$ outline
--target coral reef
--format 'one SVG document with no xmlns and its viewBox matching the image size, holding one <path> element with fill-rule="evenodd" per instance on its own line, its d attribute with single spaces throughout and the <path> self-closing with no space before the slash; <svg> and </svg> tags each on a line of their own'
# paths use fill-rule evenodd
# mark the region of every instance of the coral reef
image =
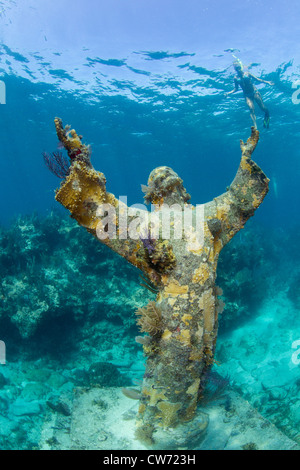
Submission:
<svg viewBox="0 0 300 470">
<path fill-rule="evenodd" d="M 74 221 L 64 219 L 56 213 L 52 213 L 43 219 L 35 215 L 19 217 L 9 229 L 1 229 L 0 234 L 0 252 L 1 292 L 0 317 L 2 336 L 5 329 L 12 329 L 13 324 L 23 338 L 32 338 L 52 322 L 57 324 L 68 319 L 70 326 L 103 318 L 107 318 L 118 324 L 124 324 L 128 327 L 134 325 L 134 315 L 130 315 L 137 305 L 142 306 L 143 300 L 152 299 L 153 295 L 138 284 L 137 273 L 135 269 L 94 241 L 91 245 L 89 235 L 80 230 Z M 99 283 L 99 278 L 103 278 L 103 282 Z"/>
<path fill-rule="evenodd" d="M 125 385 L 129 382 L 127 378 L 122 376 L 122 375 L 118 369 L 115 365 L 104 362 L 97 362 L 90 365 L 88 372 L 88 377 L 90 386 L 95 386 L 108 387 Z"/>
<path fill-rule="evenodd" d="M 266 236 L 266 230 L 256 226 L 251 221 L 247 230 L 241 232 L 221 252 L 218 264 L 217 275 L 217 282 L 222 288 L 223 292 L 221 296 L 225 303 L 224 308 L 224 315 L 220 315 L 220 328 L 228 330 L 247 320 L 253 316 L 267 295 L 278 290 L 278 282 L 281 282 L 277 276 L 270 276 L 270 272 L 274 269 L 273 263 L 280 262 L 282 265 L 282 259 L 276 252 L 276 247 L 270 241 L 275 235 L 271 233 Z"/>
<path fill-rule="evenodd" d="M 71 160 L 70 172 L 56 193 L 56 199 L 71 212 L 71 216 L 102 242 L 141 270 L 158 290 L 156 302 L 161 314 L 163 329 L 160 335 L 154 336 L 149 352 L 141 394 L 138 422 L 138 435 L 143 431 L 149 437 L 149 428 L 154 442 L 157 430 L 171 428 L 193 419 L 204 384 L 203 378 L 213 363 L 218 327 L 217 291 L 215 284 L 218 257 L 221 250 L 245 224 L 262 202 L 268 190 L 268 180 L 261 170 L 250 158 L 260 137 L 258 131 L 252 128 L 251 136 L 246 143 L 241 141 L 242 158 L 236 177 L 226 192 L 204 206 L 204 217 L 202 221 L 203 241 L 199 240 L 200 235 L 193 224 L 185 228 L 184 235 L 180 240 L 174 236 L 174 225 L 167 244 L 166 258 L 159 256 L 160 264 L 158 269 L 153 261 L 156 245 L 149 251 L 140 238 L 130 237 L 120 222 L 125 211 L 126 230 L 134 218 L 130 210 L 119 203 L 115 196 L 106 191 L 106 180 L 103 174 L 94 170 L 83 145 L 75 132 L 63 127 L 61 120 L 56 118 L 55 122 L 58 138 L 67 150 Z M 150 215 L 152 223 L 157 223 L 157 214 L 164 216 L 164 205 L 177 204 L 177 214 L 182 214 L 189 198 L 180 178 L 169 167 L 160 167 L 151 173 L 146 191 L 146 199 L 155 205 L 156 211 Z M 108 221 L 101 218 L 103 205 L 114 209 L 113 219 L 115 226 L 114 236 L 109 236 Z"/>
</svg>

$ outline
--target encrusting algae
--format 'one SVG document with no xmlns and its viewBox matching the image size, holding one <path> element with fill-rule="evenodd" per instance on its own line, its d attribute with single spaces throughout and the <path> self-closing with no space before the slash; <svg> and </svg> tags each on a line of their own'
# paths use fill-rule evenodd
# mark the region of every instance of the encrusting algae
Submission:
<svg viewBox="0 0 300 470">
<path fill-rule="evenodd" d="M 136 396 L 140 400 L 136 436 L 149 444 L 155 443 L 156 437 L 162 430 L 176 427 L 194 418 L 198 403 L 202 396 L 205 378 L 213 362 L 218 328 L 218 314 L 222 309 L 222 303 L 217 299 L 221 292 L 215 285 L 217 264 L 220 251 L 244 225 L 260 205 L 268 191 L 269 180 L 251 158 L 259 138 L 259 132 L 253 128 L 247 143 L 241 142 L 242 157 L 236 176 L 227 191 L 206 204 L 195 207 L 188 202 L 190 198 L 177 174 L 170 167 L 160 167 L 152 171 L 144 190 L 146 203 L 152 202 L 155 210 L 151 212 L 143 211 L 139 212 L 140 236 L 131 237 L 129 227 L 137 219 L 137 213 L 106 191 L 106 180 L 103 174 L 95 170 L 91 165 L 89 147 L 83 144 L 80 136 L 68 126 L 64 128 L 60 119 L 56 118 L 55 123 L 58 138 L 66 149 L 70 159 L 70 171 L 56 193 L 56 200 L 68 209 L 74 218 L 93 235 L 142 271 L 148 287 L 157 293 L 156 301 L 137 312 L 140 329 L 149 335 L 147 341 L 139 340 L 147 356 L 147 364 L 141 391 Z M 151 231 L 166 214 L 166 207 L 172 207 L 172 216 L 168 223 L 171 228 L 168 239 L 163 239 L 161 227 L 154 238 Z M 180 237 L 176 236 L 177 222 L 188 210 L 191 216 Z M 195 215 L 201 216 L 195 223 Z M 106 215 L 113 208 L 111 216 Z"/>
</svg>

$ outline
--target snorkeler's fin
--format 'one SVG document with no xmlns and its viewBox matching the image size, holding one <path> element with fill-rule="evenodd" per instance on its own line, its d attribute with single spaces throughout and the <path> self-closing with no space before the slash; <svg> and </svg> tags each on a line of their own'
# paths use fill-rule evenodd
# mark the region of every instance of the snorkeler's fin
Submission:
<svg viewBox="0 0 300 470">
<path fill-rule="evenodd" d="M 264 128 L 268 128 L 267 129 L 269 128 L 270 119 L 269 115 L 268 117 L 265 117 L 264 120 L 263 124 Z"/>
</svg>

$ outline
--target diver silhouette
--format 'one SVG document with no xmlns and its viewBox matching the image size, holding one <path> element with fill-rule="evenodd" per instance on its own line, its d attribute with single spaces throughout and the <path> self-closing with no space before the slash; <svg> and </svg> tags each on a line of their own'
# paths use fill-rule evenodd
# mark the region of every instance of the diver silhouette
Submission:
<svg viewBox="0 0 300 470">
<path fill-rule="evenodd" d="M 235 92 L 241 87 L 247 104 L 250 111 L 250 115 L 255 129 L 257 129 L 255 110 L 255 104 L 256 102 L 265 115 L 264 118 L 264 127 L 269 129 L 270 116 L 268 108 L 265 105 L 261 96 L 259 92 L 252 82 L 253 80 L 259 83 L 264 83 L 270 85 L 274 85 L 273 82 L 264 80 L 256 77 L 249 72 L 244 70 L 244 67 L 241 61 L 238 58 L 233 64 L 235 70 L 237 75 L 234 79 L 235 88 L 231 92 L 226 93 L 226 97 Z"/>
</svg>

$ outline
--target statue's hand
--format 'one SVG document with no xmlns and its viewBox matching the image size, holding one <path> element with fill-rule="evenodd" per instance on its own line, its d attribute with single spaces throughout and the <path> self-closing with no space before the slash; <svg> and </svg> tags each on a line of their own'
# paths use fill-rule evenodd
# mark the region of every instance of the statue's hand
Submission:
<svg viewBox="0 0 300 470">
<path fill-rule="evenodd" d="M 255 149 L 259 139 L 259 132 L 253 125 L 251 128 L 251 135 L 248 139 L 246 143 L 243 142 L 243 140 L 240 140 L 240 145 L 242 152 L 242 154 L 251 157 L 251 155 Z"/>
</svg>

